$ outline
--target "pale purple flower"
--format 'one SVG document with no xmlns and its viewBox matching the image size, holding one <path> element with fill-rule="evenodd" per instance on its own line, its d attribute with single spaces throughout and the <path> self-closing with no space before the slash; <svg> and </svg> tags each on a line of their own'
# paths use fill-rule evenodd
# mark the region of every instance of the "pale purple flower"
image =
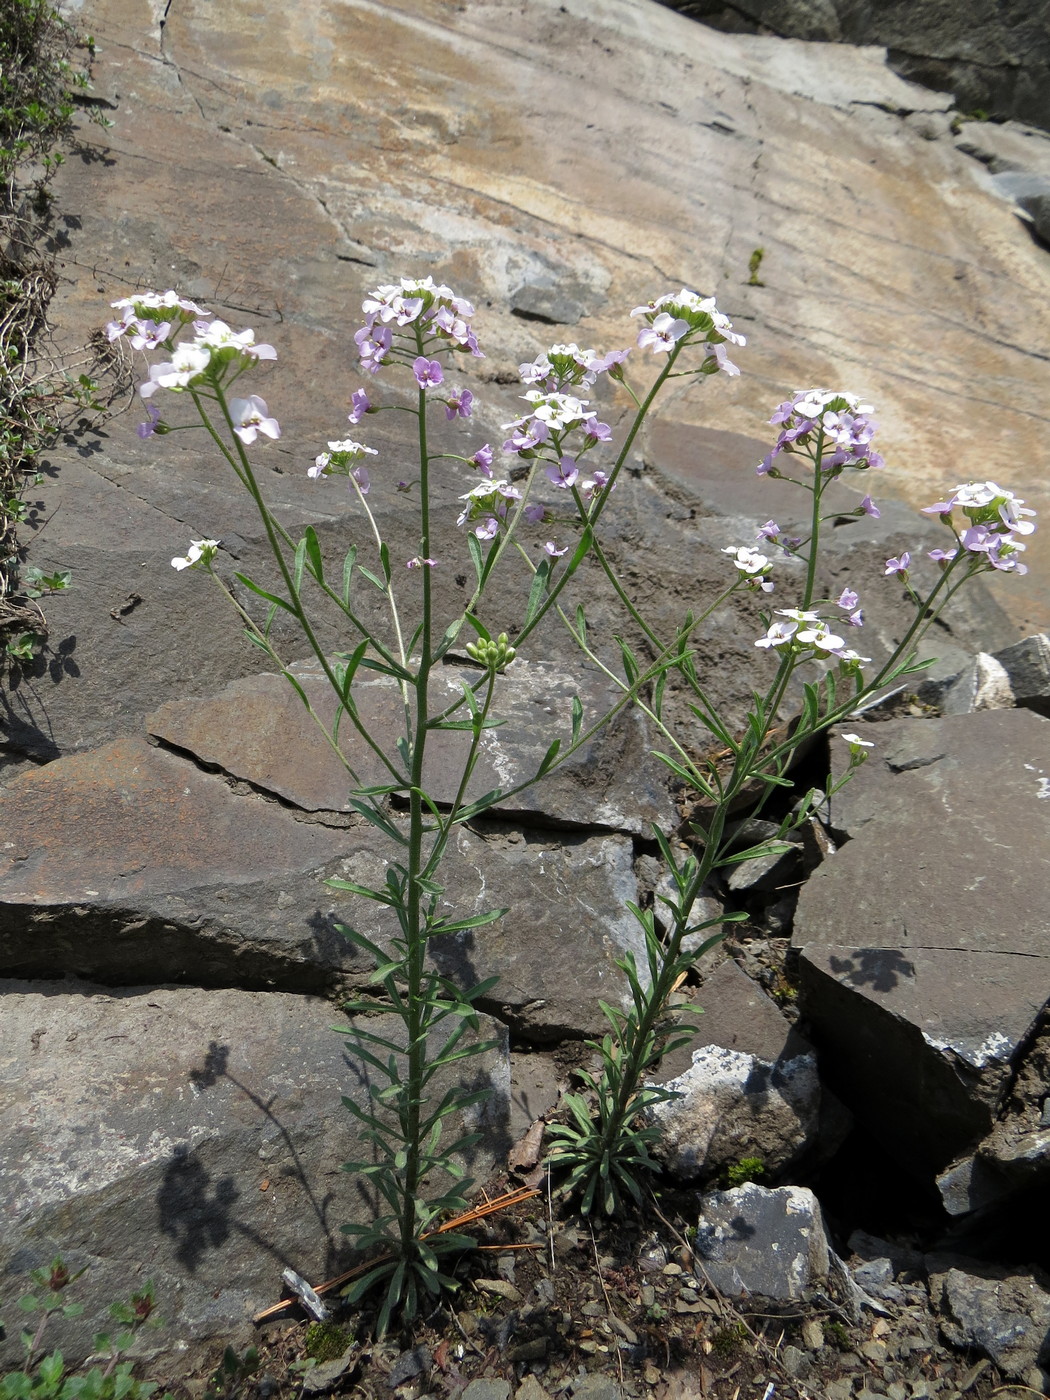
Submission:
<svg viewBox="0 0 1050 1400">
<path fill-rule="evenodd" d="M 534 524 L 542 523 L 546 517 L 546 507 L 538 503 L 530 503 L 525 506 L 523 513 L 525 518 L 529 523 Z"/>
<path fill-rule="evenodd" d="M 866 495 L 861 502 L 860 509 L 865 514 L 873 518 L 880 518 L 881 512 L 876 506 L 870 495 Z"/>
<path fill-rule="evenodd" d="M 538 390 L 529 390 L 523 397 L 533 404 L 532 417 L 552 430 L 558 430 L 570 427 L 590 416 L 586 402 L 572 395 L 557 392 L 546 394 Z M 504 425 L 510 427 L 515 425 Z"/>
<path fill-rule="evenodd" d="M 640 349 L 651 348 L 654 354 L 669 352 L 689 331 L 690 327 L 687 321 L 672 316 L 666 312 L 660 312 L 653 320 L 651 324 L 642 328 L 638 335 L 637 344 Z"/>
<path fill-rule="evenodd" d="M 427 558 L 416 556 L 407 561 L 406 566 L 409 569 L 418 569 L 424 567 L 434 568 L 438 562 L 435 558 Z"/>
<path fill-rule="evenodd" d="M 935 561 L 939 563 L 948 563 L 957 556 L 958 551 L 954 549 L 946 551 L 938 548 L 928 552 L 928 556 Z"/>
<path fill-rule="evenodd" d="M 317 479 L 323 476 L 338 475 L 351 475 L 358 460 L 365 455 L 378 455 L 377 450 L 350 439 L 329 441 L 327 451 L 318 455 L 307 473 L 310 478 Z"/>
<path fill-rule="evenodd" d="M 557 463 L 553 463 L 546 468 L 546 476 L 553 485 L 562 489 L 567 489 L 574 485 L 578 477 L 579 473 L 575 459 L 570 456 L 562 456 Z"/>
<path fill-rule="evenodd" d="M 583 422 L 583 429 L 587 436 L 595 441 L 607 442 L 611 440 L 612 432 L 610 425 L 599 421 L 592 415 Z"/>
<path fill-rule="evenodd" d="M 485 444 L 474 453 L 468 460 L 482 475 L 488 478 L 492 478 L 492 463 L 494 455 L 493 450 L 489 444 Z"/>
<path fill-rule="evenodd" d="M 590 502 L 603 493 L 609 485 L 609 474 L 600 470 L 595 470 L 593 477 L 586 479 L 579 484 L 580 493 L 585 501 Z"/>
<path fill-rule="evenodd" d="M 719 341 L 706 345 L 706 359 L 715 361 L 717 369 L 731 377 L 738 377 L 741 371 L 733 362 L 729 360 L 725 345 Z"/>
<path fill-rule="evenodd" d="M 363 466 L 358 466 L 351 469 L 349 473 L 349 477 L 356 485 L 361 495 L 368 494 L 370 487 L 370 477 L 367 469 Z"/>
<path fill-rule="evenodd" d="M 499 522 L 495 516 L 490 515 L 483 518 L 479 524 L 475 527 L 474 532 L 475 536 L 480 540 L 489 540 L 495 537 L 499 529 Z"/>
<path fill-rule="evenodd" d="M 443 382 L 444 377 L 442 367 L 439 361 L 428 359 L 424 354 L 414 360 L 412 365 L 413 373 L 420 388 L 424 389 L 439 385 Z"/>
<path fill-rule="evenodd" d="M 758 529 L 756 538 L 763 539 L 776 543 L 782 534 L 781 528 L 777 522 L 769 520 Z"/>
<path fill-rule="evenodd" d="M 159 324 L 151 320 L 137 320 L 135 327 L 135 331 L 130 338 L 132 348 L 140 350 L 153 350 L 168 339 L 174 326 L 173 322 L 164 322 Z"/>
<path fill-rule="evenodd" d="M 372 405 L 364 388 L 355 391 L 351 396 L 352 407 L 347 419 L 351 424 L 356 426 L 371 409 Z"/>
<path fill-rule="evenodd" d="M 148 380 L 139 387 L 140 398 L 149 399 L 160 387 L 179 392 L 202 383 L 211 363 L 212 356 L 209 348 L 196 342 L 175 345 L 171 361 L 154 364 L 150 368 Z"/>
<path fill-rule="evenodd" d="M 905 573 L 910 563 L 911 558 L 910 553 L 905 551 L 899 557 L 894 557 L 886 561 L 884 576 L 889 576 L 896 573 Z"/>
<path fill-rule="evenodd" d="M 533 362 L 519 365 L 519 375 L 523 383 L 530 384 L 546 384 L 553 374 L 553 367 L 546 355 L 541 355 Z"/>
<path fill-rule="evenodd" d="M 799 631 L 796 637 L 797 642 L 813 645 L 819 650 L 827 652 L 835 652 L 845 645 L 844 638 L 838 636 L 831 632 L 827 623 L 821 620 L 811 626 Z"/>
<path fill-rule="evenodd" d="M 622 367 L 630 353 L 631 347 L 620 350 L 614 350 L 590 361 L 590 368 L 597 373 L 609 372 L 611 378 L 622 378 Z"/>
<path fill-rule="evenodd" d="M 148 421 L 137 425 L 136 432 L 139 438 L 144 440 L 155 434 L 161 417 L 159 408 L 154 404 L 148 402 L 147 407 Z"/>
<path fill-rule="evenodd" d="M 482 517 L 492 516 L 501 519 L 505 517 L 510 503 L 521 499 L 521 493 L 506 480 L 481 482 L 459 498 L 466 503 L 457 520 L 457 524 L 461 525 L 469 521 L 473 522 Z"/>
<path fill-rule="evenodd" d="M 853 590 L 849 588 L 845 588 L 836 601 L 836 605 L 848 611 L 855 609 L 859 601 L 859 595 Z"/>
<path fill-rule="evenodd" d="M 564 555 L 567 551 L 568 546 L 558 549 L 553 541 L 547 541 L 543 547 L 544 551 L 553 558 L 560 557 Z"/>
<path fill-rule="evenodd" d="M 459 416 L 466 418 L 471 416 L 474 396 L 472 392 L 466 389 L 460 389 L 453 392 L 452 396 L 446 401 L 446 418 L 450 421 Z"/>
<path fill-rule="evenodd" d="M 268 415 L 268 409 L 264 400 L 257 395 L 251 395 L 247 398 L 232 398 L 229 405 L 230 414 L 234 424 L 234 433 L 247 445 L 254 443 L 259 433 L 263 434 L 273 440 L 279 439 L 281 432 L 277 419 Z"/>
<path fill-rule="evenodd" d="M 770 561 L 766 556 L 748 547 L 741 547 L 727 546 L 720 551 L 734 556 L 733 564 L 745 574 L 751 576 L 762 574 L 770 566 Z"/>
</svg>

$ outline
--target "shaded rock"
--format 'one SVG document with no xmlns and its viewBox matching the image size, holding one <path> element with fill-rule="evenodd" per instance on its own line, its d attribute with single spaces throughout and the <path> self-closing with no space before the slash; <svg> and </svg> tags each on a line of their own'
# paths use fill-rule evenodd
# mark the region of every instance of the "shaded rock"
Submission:
<svg viewBox="0 0 1050 1400">
<path fill-rule="evenodd" d="M 708 1046 L 721 1047 L 772 1065 L 784 1057 L 790 1059 L 805 1053 L 809 1048 L 769 996 L 731 958 L 706 975 L 701 989 L 691 1004 L 691 1010 L 681 1018 L 683 1026 L 696 1029 L 693 1041 L 664 1056 L 660 1067 L 662 1075 L 668 1079 L 684 1074 L 692 1065 L 692 1051 Z"/>
<path fill-rule="evenodd" d="M 968 659 L 960 671 L 926 678 L 916 688 L 916 693 L 921 701 L 935 705 L 943 715 L 962 715 L 981 710 L 1007 709 L 1014 706 L 1015 698 L 1007 671 L 997 658 L 981 651 L 973 659 Z"/>
<path fill-rule="evenodd" d="M 800 40 L 816 40 L 855 45 L 885 45 L 891 67 L 905 78 L 951 94 L 961 112 L 981 109 L 1050 127 L 1050 104 L 1045 93 L 1050 72 L 1050 41 L 1046 38 L 1050 18 L 1045 5 L 1036 4 L 1015 10 L 1004 9 L 989 0 L 978 0 L 962 9 L 951 5 L 916 7 L 900 0 L 860 6 L 841 0 L 740 0 L 730 8 L 714 0 L 679 5 L 697 18 L 721 27 L 728 16 L 730 30 L 750 32 L 754 26 Z M 678 8 L 680 0 L 662 0 Z"/>
<path fill-rule="evenodd" d="M 1050 714 L 1050 640 L 1044 632 L 1022 640 L 995 653 L 995 659 L 1005 670 L 1017 705 L 1032 709 L 1043 715 Z"/>
<path fill-rule="evenodd" d="M 212 698 L 168 702 L 148 718 L 148 731 L 165 742 L 308 810 L 348 811 L 353 782 L 288 682 L 279 675 L 262 674 L 237 682 Z M 502 801 L 489 814 L 648 832 L 656 821 L 666 829 L 675 821 L 663 768 L 649 754 L 642 716 L 628 711 L 539 784 Z M 497 787 L 509 789 L 533 775 L 556 737 L 567 747 L 571 737 L 573 699 L 581 698 L 585 728 L 616 706 L 621 693 L 592 666 L 580 665 L 571 673 L 545 662 L 515 661 L 499 681 L 491 716 L 501 724 L 482 734 L 480 759 L 465 796 L 468 802 Z M 386 754 L 396 754 L 395 742 L 405 732 L 394 680 L 363 672 L 352 689 L 361 723 Z M 428 739 L 425 787 L 437 802 L 450 805 L 456 796 L 472 738 L 467 732 L 435 730 Z M 346 716 L 340 725 L 340 747 L 362 787 L 391 781 L 390 773 Z M 335 717 L 335 696 L 319 668 L 299 665 L 294 670 L 318 716 L 331 728 Z M 432 709 L 440 712 L 462 695 L 462 685 L 477 682 L 478 668 L 440 666 L 434 678 Z"/>
<path fill-rule="evenodd" d="M 1046 1091 L 1050 1080 L 1050 1033 L 1043 1027 L 1023 1050 L 1006 1102 L 988 1136 L 970 1153 L 950 1165 L 937 1179 L 946 1209 L 954 1216 L 981 1209 L 1021 1190 L 1039 1190 L 1050 1177 L 1050 1100 Z"/>
<path fill-rule="evenodd" d="M 736 1296 L 742 1292 L 785 1301 L 800 1299 L 808 1288 L 827 1274 L 830 1256 L 819 1205 L 809 1189 L 789 1186 L 772 1190 L 750 1183 L 737 1188 L 703 1197 L 695 1244 L 697 1276 L 727 1295 Z"/>
<path fill-rule="evenodd" d="M 986 1354 L 1008 1377 L 1025 1378 L 1034 1365 L 1050 1370 L 1050 1277 L 1040 1270 L 1011 1270 L 949 1255 L 929 1255 L 926 1260 L 930 1275 L 931 1299 L 940 1316 L 940 1327 L 949 1341 L 958 1346 L 973 1346 Z"/>
<path fill-rule="evenodd" d="M 105 990 L 84 983 L 0 983 L 0 1133 L 6 1146 L 0 1172 L 5 1209 L 0 1224 L 0 1268 L 13 1284 L 60 1253 L 72 1270 L 88 1267 L 76 1290 L 88 1306 L 82 1319 L 57 1322 L 52 1340 L 70 1360 L 88 1354 L 93 1333 L 105 1324 L 109 1304 L 148 1276 L 156 1283 L 158 1310 L 170 1325 L 149 1344 L 160 1350 L 221 1340 L 243 1343 L 251 1314 L 281 1297 L 281 1271 L 288 1266 L 315 1283 L 338 1272 L 348 1252 L 338 1225 L 372 1218 L 367 1185 L 342 1171 L 342 1162 L 368 1153 L 353 1117 L 339 1106 L 340 1095 L 358 1096 L 372 1072 L 331 1027 L 347 1023 L 328 1002 L 287 994 L 157 987 Z M 483 1019 L 482 1034 L 498 1047 L 467 1064 L 479 1087 L 494 1087 L 496 1097 L 459 1122 L 484 1134 L 465 1166 L 484 1178 L 508 1147 L 509 1075 L 505 1031 Z M 0 1344 L 0 1357 L 9 1362 L 22 1355 L 17 1335 Z M 377 1032 L 398 1038 L 400 1022 L 382 1017 Z"/>
<path fill-rule="evenodd" d="M 894 1152 L 925 1169 L 940 1170 L 989 1132 L 1014 1062 L 1050 993 L 1040 852 L 1050 841 L 1040 770 L 1046 744 L 1043 719 L 1021 709 L 935 720 L 897 720 L 869 728 L 880 739 L 875 753 L 832 804 L 835 829 L 863 833 L 815 871 L 800 895 L 793 940 L 800 953 L 801 999 L 818 1047 L 826 1050 L 830 1083 Z"/>
<path fill-rule="evenodd" d="M 804 1152 L 817 1128 L 820 1098 L 815 1055 L 802 1043 L 793 1059 L 786 1056 L 771 1064 L 746 1054 L 711 1045 L 693 1051 L 691 1068 L 661 1086 L 680 1096 L 654 1105 L 648 1115 L 661 1132 L 652 1150 L 672 1174 L 684 1181 L 707 1175 L 749 1156 L 762 1159 L 767 1172 L 774 1173 Z"/>
</svg>

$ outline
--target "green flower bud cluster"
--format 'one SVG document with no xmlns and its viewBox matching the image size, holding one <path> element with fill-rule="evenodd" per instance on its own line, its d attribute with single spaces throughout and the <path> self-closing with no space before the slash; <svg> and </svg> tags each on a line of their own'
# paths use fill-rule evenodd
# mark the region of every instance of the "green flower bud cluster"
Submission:
<svg viewBox="0 0 1050 1400">
<path fill-rule="evenodd" d="M 489 669 L 495 671 L 500 670 L 514 660 L 516 653 L 515 648 L 509 645 L 509 636 L 505 633 L 500 633 L 495 641 L 490 639 L 467 643 L 465 649 L 473 659 Z"/>
</svg>

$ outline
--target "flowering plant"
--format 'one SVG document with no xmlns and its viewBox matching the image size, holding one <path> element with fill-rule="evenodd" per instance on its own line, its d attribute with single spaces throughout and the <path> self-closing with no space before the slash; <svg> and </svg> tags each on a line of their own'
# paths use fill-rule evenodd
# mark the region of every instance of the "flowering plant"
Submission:
<svg viewBox="0 0 1050 1400">
<path fill-rule="evenodd" d="M 557 615 L 580 649 L 621 692 L 614 708 L 585 727 L 577 700 L 570 734 L 554 738 L 539 765 L 510 791 L 518 791 L 558 767 L 624 705 L 640 706 L 663 745 L 657 757 L 702 800 L 685 856 L 654 832 L 672 883 L 653 908 L 631 907 L 645 937 L 645 964 L 628 954 L 621 963 L 630 992 L 623 1007 L 603 1006 L 611 1030 L 598 1046 L 602 1069 L 566 1100 L 570 1121 L 554 1126 L 554 1162 L 587 1209 L 616 1212 L 654 1166 L 649 1108 L 669 1093 L 645 1082 L 661 1055 L 684 1034 L 666 1026 L 668 1001 L 681 976 L 723 936 L 726 918 L 694 919 L 697 900 L 717 870 L 786 848 L 785 838 L 865 760 L 870 741 L 848 732 L 848 772 L 808 796 L 781 820 L 776 840 L 735 851 L 727 821 L 746 791 L 756 815 L 780 788 L 801 745 L 876 699 L 896 678 L 918 669 L 915 645 L 959 586 L 985 569 L 1023 571 L 1017 558 L 1033 512 L 993 483 L 970 483 L 928 509 L 950 524 L 955 548 L 933 552 L 938 578 L 924 597 L 914 589 L 908 552 L 886 563 L 915 605 L 915 619 L 890 657 L 866 677 L 863 657 L 845 638 L 865 621 L 859 593 L 847 586 L 834 598 L 818 596 L 818 562 L 825 493 L 842 475 L 879 469 L 871 408 L 852 395 L 816 390 L 796 394 L 772 415 L 780 435 L 757 472 L 794 481 L 812 496 L 808 532 L 795 538 L 769 519 L 750 543 L 725 546 L 725 587 L 666 636 L 642 616 L 602 543 L 602 520 L 642 423 L 668 379 L 739 374 L 727 348 L 745 344 L 713 300 L 684 288 L 636 308 L 636 345 L 607 353 L 559 343 L 520 368 L 526 410 L 504 426 L 507 474 L 498 476 L 490 442 L 466 456 L 431 451 L 428 425 L 437 405 L 447 423 L 474 415 L 473 391 L 449 380 L 455 363 L 481 356 L 470 303 L 428 277 L 381 286 L 364 300 L 365 321 L 355 336 L 363 374 L 401 373 L 415 393 L 419 480 L 397 485 L 417 510 L 416 551 L 398 571 L 369 502 L 372 483 L 364 460 L 380 454 L 357 439 L 334 437 L 307 472 L 315 480 L 343 479 L 374 541 L 379 571 L 360 564 L 355 544 L 334 578 L 312 527 L 296 541 L 267 507 L 248 451 L 280 437 L 280 426 L 259 394 L 232 397 L 234 383 L 277 353 L 172 292 L 120 300 L 109 335 L 170 357 L 152 365 L 140 392 L 149 405 L 142 437 L 171 432 L 154 399 L 161 391 L 188 396 L 212 442 L 257 505 L 280 581 L 269 589 L 242 572 L 234 578 L 268 608 L 260 624 L 217 571 L 222 541 L 196 538 L 172 567 L 207 571 L 237 609 L 249 635 L 288 679 L 346 771 L 351 808 L 385 835 L 395 854 L 381 889 L 335 879 L 331 884 L 386 908 L 398 928 L 387 947 L 348 927 L 344 935 L 376 959 L 375 981 L 403 1025 L 400 1041 L 379 1035 L 360 1017 L 343 1030 L 380 1080 L 367 1103 L 344 1099 L 374 1151 L 374 1160 L 346 1164 L 372 1181 L 383 1204 L 372 1224 L 343 1227 L 383 1253 L 350 1292 L 354 1298 L 382 1284 L 378 1329 L 452 1285 L 441 1256 L 465 1243 L 454 1231 L 432 1229 L 438 1213 L 463 1209 L 467 1187 L 455 1158 L 473 1138 L 442 1143 L 444 1119 L 483 1094 L 429 1096 L 438 1070 L 487 1049 L 475 1039 L 477 1002 L 492 986 L 457 987 L 426 964 L 429 939 L 491 924 L 506 910 L 460 919 L 439 915 L 440 877 L 453 829 L 511 794 L 500 789 L 466 800 L 501 676 L 544 616 Z M 778 564 L 787 557 L 803 579 L 793 606 L 767 609 L 754 646 L 773 673 L 754 695 L 743 734 L 719 712 L 704 683 L 696 631 L 736 591 L 749 590 L 760 602 L 776 592 Z M 436 614 L 432 575 L 441 566 L 432 526 L 434 465 L 455 459 L 479 478 L 460 498 L 459 522 L 475 579 L 470 598 L 443 628 Z M 643 641 L 636 651 L 621 640 L 612 659 L 598 652 L 581 607 L 570 615 L 562 596 L 587 557 L 593 557 Z M 296 622 L 337 700 L 335 721 L 327 725 L 276 647 L 271 624 L 280 611 Z M 481 619 L 484 597 L 507 550 L 515 550 L 532 573 L 517 627 L 492 635 Z M 378 672 L 398 686 L 405 725 L 391 753 L 370 732 L 355 702 L 355 681 Z M 438 730 L 461 730 L 466 743 L 455 797 L 443 806 L 425 789 L 427 740 Z M 689 695 L 689 710 L 729 758 L 698 757 L 664 706 L 671 675 Z M 465 652 L 478 670 L 454 701 L 434 704 L 430 678 L 465 630 Z M 622 388 L 634 404 L 619 443 L 588 397 L 604 376 Z M 345 721 L 382 765 L 383 781 L 366 785 L 338 741 Z M 349 639 L 346 650 L 331 655 L 319 639 L 315 608 L 333 607 Z M 355 601 L 361 581 L 379 592 L 389 622 L 367 624 Z M 351 393 L 348 423 L 355 428 L 382 408 L 362 387 Z M 800 708 L 785 735 L 776 729 L 798 673 L 805 675 Z M 630 387 L 627 364 L 657 367 L 644 393 Z M 519 539 L 525 528 L 551 533 L 535 560 Z M 396 578 L 414 581 L 412 630 Z M 441 1175 L 445 1188 L 428 1200 L 421 1188 Z M 371 999 L 348 1004 L 350 1016 L 377 1009 Z M 854 514 L 879 514 L 867 493 Z"/>
</svg>

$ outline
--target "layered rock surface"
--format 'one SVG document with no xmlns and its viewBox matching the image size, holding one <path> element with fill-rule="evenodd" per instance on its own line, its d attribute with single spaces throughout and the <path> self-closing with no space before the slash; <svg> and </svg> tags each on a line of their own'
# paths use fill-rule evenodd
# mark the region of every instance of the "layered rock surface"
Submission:
<svg viewBox="0 0 1050 1400">
<path fill-rule="evenodd" d="M 756 478 L 770 410 L 785 393 L 818 380 L 859 391 L 879 406 L 890 467 L 879 483 L 922 505 L 962 478 L 998 476 L 1040 505 L 1050 265 L 980 165 L 948 140 L 945 101 L 894 78 L 880 53 L 715 34 L 642 0 L 517 4 L 331 4 L 265 14 L 240 4 L 172 6 L 164 26 L 141 0 L 93 0 L 82 19 L 103 45 L 96 84 L 117 125 L 55 180 L 64 216 L 53 233 L 64 275 L 53 309 L 60 334 L 83 343 L 119 294 L 171 284 L 278 345 L 280 364 L 256 379 L 285 435 L 258 457 L 270 502 L 291 533 L 312 522 L 328 559 L 363 535 L 339 484 L 304 480 L 313 453 L 345 429 L 361 294 L 404 273 L 432 273 L 475 301 L 488 358 L 463 371 L 479 402 L 474 422 L 449 428 L 448 450 L 467 455 L 520 411 L 516 366 L 555 339 L 614 347 L 634 338 L 628 308 L 683 283 L 712 290 L 750 339 L 740 380 L 714 380 L 693 400 L 675 389 L 663 417 L 644 432 L 608 514 L 609 552 L 662 632 L 725 585 L 724 544 L 750 542 L 765 519 L 796 520 L 791 486 Z M 244 607 L 255 606 L 234 572 L 269 577 L 259 521 L 232 478 L 192 433 L 140 441 L 129 413 L 52 451 L 32 562 L 73 570 L 73 589 L 49 602 L 51 649 L 4 690 L 0 895 L 0 972 L 9 979 L 91 978 L 90 987 L 7 981 L 0 1035 L 15 1215 L 4 1227 L 4 1266 L 21 1275 L 61 1249 L 88 1263 L 99 1306 L 122 1290 L 134 1233 L 182 1328 L 207 1336 L 273 1299 L 284 1263 L 318 1276 L 334 1257 L 328 1222 L 350 1218 L 337 1162 L 353 1152 L 337 1102 L 348 1075 L 328 998 L 360 985 L 371 970 L 335 927 L 342 920 L 382 939 L 388 930 L 325 879 L 381 877 L 390 852 L 350 814 L 339 768 L 309 742 L 303 718 L 206 579 L 169 568 L 192 535 L 222 537 L 221 573 Z M 648 824 L 673 822 L 672 790 L 644 756 L 653 739 L 631 718 L 568 773 L 460 835 L 445 894 L 456 909 L 511 908 L 504 922 L 432 950 L 442 970 L 468 981 L 500 975 L 485 1007 L 534 1043 L 601 1030 L 599 1003 L 625 996 L 618 957 L 641 948 L 624 900 L 637 898 Z M 1047 989 L 986 976 L 1019 950 L 909 942 L 894 922 L 897 868 L 878 896 L 892 927 L 875 937 L 876 959 L 918 970 L 904 1041 L 965 1125 L 944 1139 L 968 1151 L 990 1120 L 1009 1064 Z M 861 493 L 844 491 L 822 588 L 864 590 L 871 655 L 883 657 L 901 635 L 907 610 L 881 562 L 937 530 L 877 489 L 882 518 L 849 519 Z M 540 633 L 479 786 L 489 786 L 546 749 L 576 688 L 600 701 L 563 631 Z M 713 696 L 737 722 L 763 669 L 755 599 L 724 607 L 696 634 Z M 801 934 L 804 964 L 850 1007 L 867 997 L 891 1045 L 904 1017 L 851 962 L 873 935 L 846 944 L 834 910 Z M 380 450 L 370 500 L 396 559 L 418 552 L 395 483 L 412 472 L 413 448 L 396 413 L 367 419 L 361 434 Z M 447 460 L 437 488 L 435 597 L 446 616 L 461 608 L 470 564 L 453 521 L 473 476 Z M 288 1132 L 311 1146 L 293 1183 L 296 1222 L 313 1210 L 310 1239 L 294 1251 L 272 1216 L 271 1109 L 288 1098 Z M 975 589 L 936 638 L 949 672 L 1011 640 L 1013 627 L 990 595 Z M 837 811 L 858 836 L 828 867 L 827 900 L 855 912 L 866 888 L 861 845 L 891 837 Z M 945 1009 L 945 967 L 1006 1029 L 977 1066 L 986 1033 Z M 581 575 L 596 639 L 609 646 L 623 622 L 594 569 Z M 773 1066 L 785 1048 L 765 1003 L 755 1044 L 739 1045 L 728 1027 L 711 1042 Z M 1007 596 L 1015 622 L 1050 620 L 1038 568 Z M 84 1147 L 93 1177 L 78 1177 L 74 1146 L 49 1165 L 41 1102 L 56 1094 L 55 1140 Z M 997 830 L 971 823 L 973 880 L 996 872 Z M 101 1054 L 74 1076 L 65 1042 L 86 1013 Z M 116 1085 L 130 1125 L 112 1163 L 101 1162 L 122 1120 L 96 1109 L 98 1085 Z M 493 632 L 519 613 L 528 585 L 524 567 L 501 585 Z M 284 660 L 302 663 L 303 643 L 278 621 L 272 635 Z M 523 1104 L 548 1107 L 551 1084 L 531 1069 Z M 926 831 L 939 830 L 945 811 L 908 790 Z M 1025 804 L 1033 780 L 1014 763 L 1006 792 Z M 1039 769 L 1046 740 L 1009 748 Z M 319 1180 L 327 1193 L 319 1216 L 302 1183 Z M 893 845 L 893 858 L 916 860 L 915 836 Z M 747 280 L 754 248 L 766 249 L 758 285 Z M 777 598 L 789 607 L 794 576 L 785 566 Z M 336 651 L 347 639 L 325 623 L 322 644 Z M 981 801 L 1001 777 L 981 769 Z M 931 140 L 902 111 L 930 118 Z M 625 398 L 605 415 L 622 431 Z M 499 1120 L 487 1161 L 506 1145 Z M 211 1044 L 232 1046 L 220 1070 Z M 362 613 L 380 624 L 378 597 Z"/>
</svg>

